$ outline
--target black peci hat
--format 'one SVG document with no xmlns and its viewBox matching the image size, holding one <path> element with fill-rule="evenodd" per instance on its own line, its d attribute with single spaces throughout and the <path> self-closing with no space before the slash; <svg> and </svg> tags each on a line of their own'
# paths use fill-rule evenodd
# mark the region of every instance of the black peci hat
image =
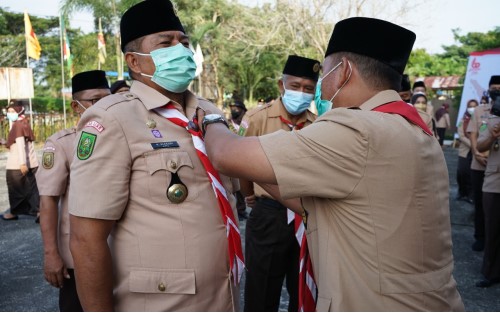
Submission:
<svg viewBox="0 0 500 313">
<path fill-rule="evenodd" d="M 426 89 L 426 87 L 424 81 L 415 81 L 413 85 L 412 90 L 413 90 L 417 87 L 424 87 L 425 91 Z"/>
<path fill-rule="evenodd" d="M 80 91 L 91 89 L 109 89 L 109 85 L 105 75 L 105 72 L 100 70 L 94 70 L 90 71 L 82 72 L 77 74 L 72 77 L 72 95 Z"/>
<path fill-rule="evenodd" d="M 125 80 L 117 80 L 110 86 L 110 90 L 112 94 L 116 93 L 118 90 L 124 87 L 130 88 L 129 87 Z"/>
<path fill-rule="evenodd" d="M 245 105 L 242 101 L 238 100 L 234 100 L 234 103 L 230 104 L 230 106 L 240 107 L 241 108 L 245 111 L 247 111 L 247 109 Z"/>
<path fill-rule="evenodd" d="M 401 87 L 400 91 L 402 92 L 405 91 L 409 91 L 411 88 L 410 79 L 409 81 L 409 76 L 407 74 L 403 74 L 402 76 Z"/>
<path fill-rule="evenodd" d="M 121 44 L 121 48 L 123 52 L 126 45 L 130 42 L 138 38 L 148 35 L 164 31 L 175 30 L 180 31 L 185 33 L 184 29 L 178 17 L 172 4 L 169 0 L 145 0 L 129 8 L 123 15 L 120 22 Z"/>
<path fill-rule="evenodd" d="M 306 78 L 316 81 L 318 80 L 320 67 L 320 62 L 316 60 L 311 59 L 294 55 L 290 55 L 287 61 L 283 70 L 283 74 Z"/>
<path fill-rule="evenodd" d="M 325 55 L 326 57 L 335 52 L 350 52 L 366 56 L 377 60 L 389 66 L 402 75 L 412 49 L 416 36 L 413 32 L 395 24 L 382 20 L 372 18 L 358 17 L 353 17 L 338 22 L 335 26 L 328 45 Z"/>
<path fill-rule="evenodd" d="M 500 75 L 492 75 L 490 79 L 488 87 L 489 86 L 490 86 L 494 84 L 497 85 L 495 84 L 500 84 Z"/>
</svg>

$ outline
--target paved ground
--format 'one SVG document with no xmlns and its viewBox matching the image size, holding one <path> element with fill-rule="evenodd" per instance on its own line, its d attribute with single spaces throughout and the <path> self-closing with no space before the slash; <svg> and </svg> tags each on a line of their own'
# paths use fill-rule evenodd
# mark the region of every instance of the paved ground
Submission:
<svg viewBox="0 0 500 313">
<path fill-rule="evenodd" d="M 34 223 L 34 217 L 22 217 L 17 221 L 0 221 L 0 311 L 57 311 L 58 307 L 57 302 L 58 293 L 56 289 L 48 285 L 44 280 L 42 271 L 43 257 L 42 243 L 38 224 Z M 458 202 L 454 200 L 457 188 L 455 177 L 457 162 L 457 154 L 456 150 L 446 147 L 445 152 L 450 174 L 450 201 L 455 263 L 455 269 L 454 274 L 467 311 L 500 311 L 500 285 L 485 289 L 475 288 L 474 283 L 481 278 L 480 269 L 483 254 L 471 251 L 470 247 L 473 241 L 472 205 L 464 202 Z M 0 153 L 0 212 L 8 207 L 8 202 L 5 178 L 5 153 Z M 280 311 L 286 311 L 287 305 L 287 297 L 283 296 Z M 243 229 L 246 223 L 241 223 Z"/>
</svg>

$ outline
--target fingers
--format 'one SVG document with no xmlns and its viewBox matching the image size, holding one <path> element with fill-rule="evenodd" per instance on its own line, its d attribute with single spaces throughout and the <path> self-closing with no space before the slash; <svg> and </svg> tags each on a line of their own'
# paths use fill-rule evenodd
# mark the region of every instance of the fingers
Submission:
<svg viewBox="0 0 500 313">
<path fill-rule="evenodd" d="M 44 273 L 45 278 L 48 283 L 54 287 L 58 288 L 62 288 L 64 283 L 64 280 L 63 275 L 61 271 L 47 271 L 47 269 Z"/>
</svg>

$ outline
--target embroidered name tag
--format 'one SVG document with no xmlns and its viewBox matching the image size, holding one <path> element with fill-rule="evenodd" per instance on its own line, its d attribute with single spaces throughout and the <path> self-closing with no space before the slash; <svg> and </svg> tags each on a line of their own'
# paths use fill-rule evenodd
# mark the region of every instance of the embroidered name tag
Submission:
<svg viewBox="0 0 500 313">
<path fill-rule="evenodd" d="M 156 149 L 177 148 L 179 147 L 179 145 L 177 141 L 170 141 L 168 142 L 163 142 L 155 143 L 151 143 L 152 148 L 156 150 Z"/>
<path fill-rule="evenodd" d="M 91 127 L 95 129 L 100 133 L 104 130 L 104 128 L 99 122 L 95 121 L 90 121 L 84 126 L 87 127 Z"/>
</svg>

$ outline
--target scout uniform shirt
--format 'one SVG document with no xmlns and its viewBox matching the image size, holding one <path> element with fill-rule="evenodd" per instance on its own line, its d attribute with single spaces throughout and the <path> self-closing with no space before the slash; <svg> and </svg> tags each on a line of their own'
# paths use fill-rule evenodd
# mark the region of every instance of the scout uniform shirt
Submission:
<svg viewBox="0 0 500 313">
<path fill-rule="evenodd" d="M 488 193 L 500 193 L 500 139 L 497 138 L 493 143 L 489 151 L 489 155 L 487 165 L 485 171 L 484 183 L 483 184 L 482 191 Z M 492 135 L 490 131 L 495 125 L 500 124 L 500 117 L 490 115 L 490 117 L 486 119 L 487 124 L 484 125 L 487 127 L 482 127 L 479 133 L 478 142 L 488 139 Z"/>
<path fill-rule="evenodd" d="M 232 311 L 238 309 L 239 292 L 231 281 L 226 230 L 215 195 L 206 172 L 196 153 L 191 136 L 185 128 L 178 126 L 157 114 L 152 110 L 168 104 L 171 100 L 139 81 L 134 81 L 129 92 L 107 96 L 85 112 L 78 126 L 76 154 L 71 169 L 70 214 L 83 217 L 116 221 L 109 240 L 115 277 L 114 284 L 115 311 Z M 174 204 L 167 197 L 167 189 L 174 179 L 178 179 L 187 187 L 188 195 L 184 202 Z M 197 106 L 220 113 L 218 109 L 209 102 L 186 92 L 186 116 L 193 117 Z M 231 180 L 221 175 L 230 203 L 236 217 L 235 204 Z M 181 105 L 173 104 L 183 113 Z"/>
<path fill-rule="evenodd" d="M 337 108 L 324 114 L 308 127 L 297 132 L 277 132 L 259 138 L 262 146 L 275 172 L 282 197 L 287 198 L 301 197 L 302 204 L 309 213 L 306 232 L 318 290 L 317 311 L 447 311 L 464 310 L 452 273 L 453 261 L 448 196 L 448 174 L 442 150 L 436 140 L 399 115 L 370 111 L 383 104 L 400 100 L 397 92 L 388 90 L 380 92 L 357 109 Z"/>
<path fill-rule="evenodd" d="M 481 129 L 485 129 L 487 121 L 490 115 L 491 104 L 486 104 L 481 106 L 477 106 L 467 128 L 467 132 L 475 132 L 479 133 Z M 471 169 L 479 171 L 485 171 L 486 167 L 484 166 L 476 160 L 476 157 L 473 152 L 473 159 L 471 165 Z"/>
<path fill-rule="evenodd" d="M 459 137 L 460 142 L 459 149 L 459 157 L 466 158 L 467 158 L 467 156 L 471 150 L 471 143 L 469 138 L 465 135 L 464 128 L 464 118 L 462 118 L 462 119 L 458 125 L 457 130 Z M 472 117 L 469 121 L 469 123 L 472 122 Z"/>
<path fill-rule="evenodd" d="M 72 269 L 74 268 L 73 260 L 69 248 L 70 231 L 68 205 L 68 200 L 70 180 L 70 166 L 73 159 L 76 136 L 76 128 L 62 130 L 49 137 L 44 145 L 41 165 L 36 174 L 37 183 L 40 196 L 59 196 L 59 212 L 58 247 L 59 253 L 66 267 Z"/>
<path fill-rule="evenodd" d="M 277 99 L 271 104 L 256 108 L 246 113 L 240 125 L 239 135 L 244 136 L 259 136 L 271 133 L 280 130 L 291 131 L 290 127 L 280 119 L 280 116 L 289 121 L 291 121 L 291 116 L 285 108 L 280 98 Z M 305 110 L 297 121 L 297 125 L 303 124 L 303 128 L 313 123 L 316 117 L 313 113 L 308 110 Z M 264 189 L 257 184 L 254 183 L 254 193 L 256 197 L 263 197 L 272 198 Z"/>
</svg>

